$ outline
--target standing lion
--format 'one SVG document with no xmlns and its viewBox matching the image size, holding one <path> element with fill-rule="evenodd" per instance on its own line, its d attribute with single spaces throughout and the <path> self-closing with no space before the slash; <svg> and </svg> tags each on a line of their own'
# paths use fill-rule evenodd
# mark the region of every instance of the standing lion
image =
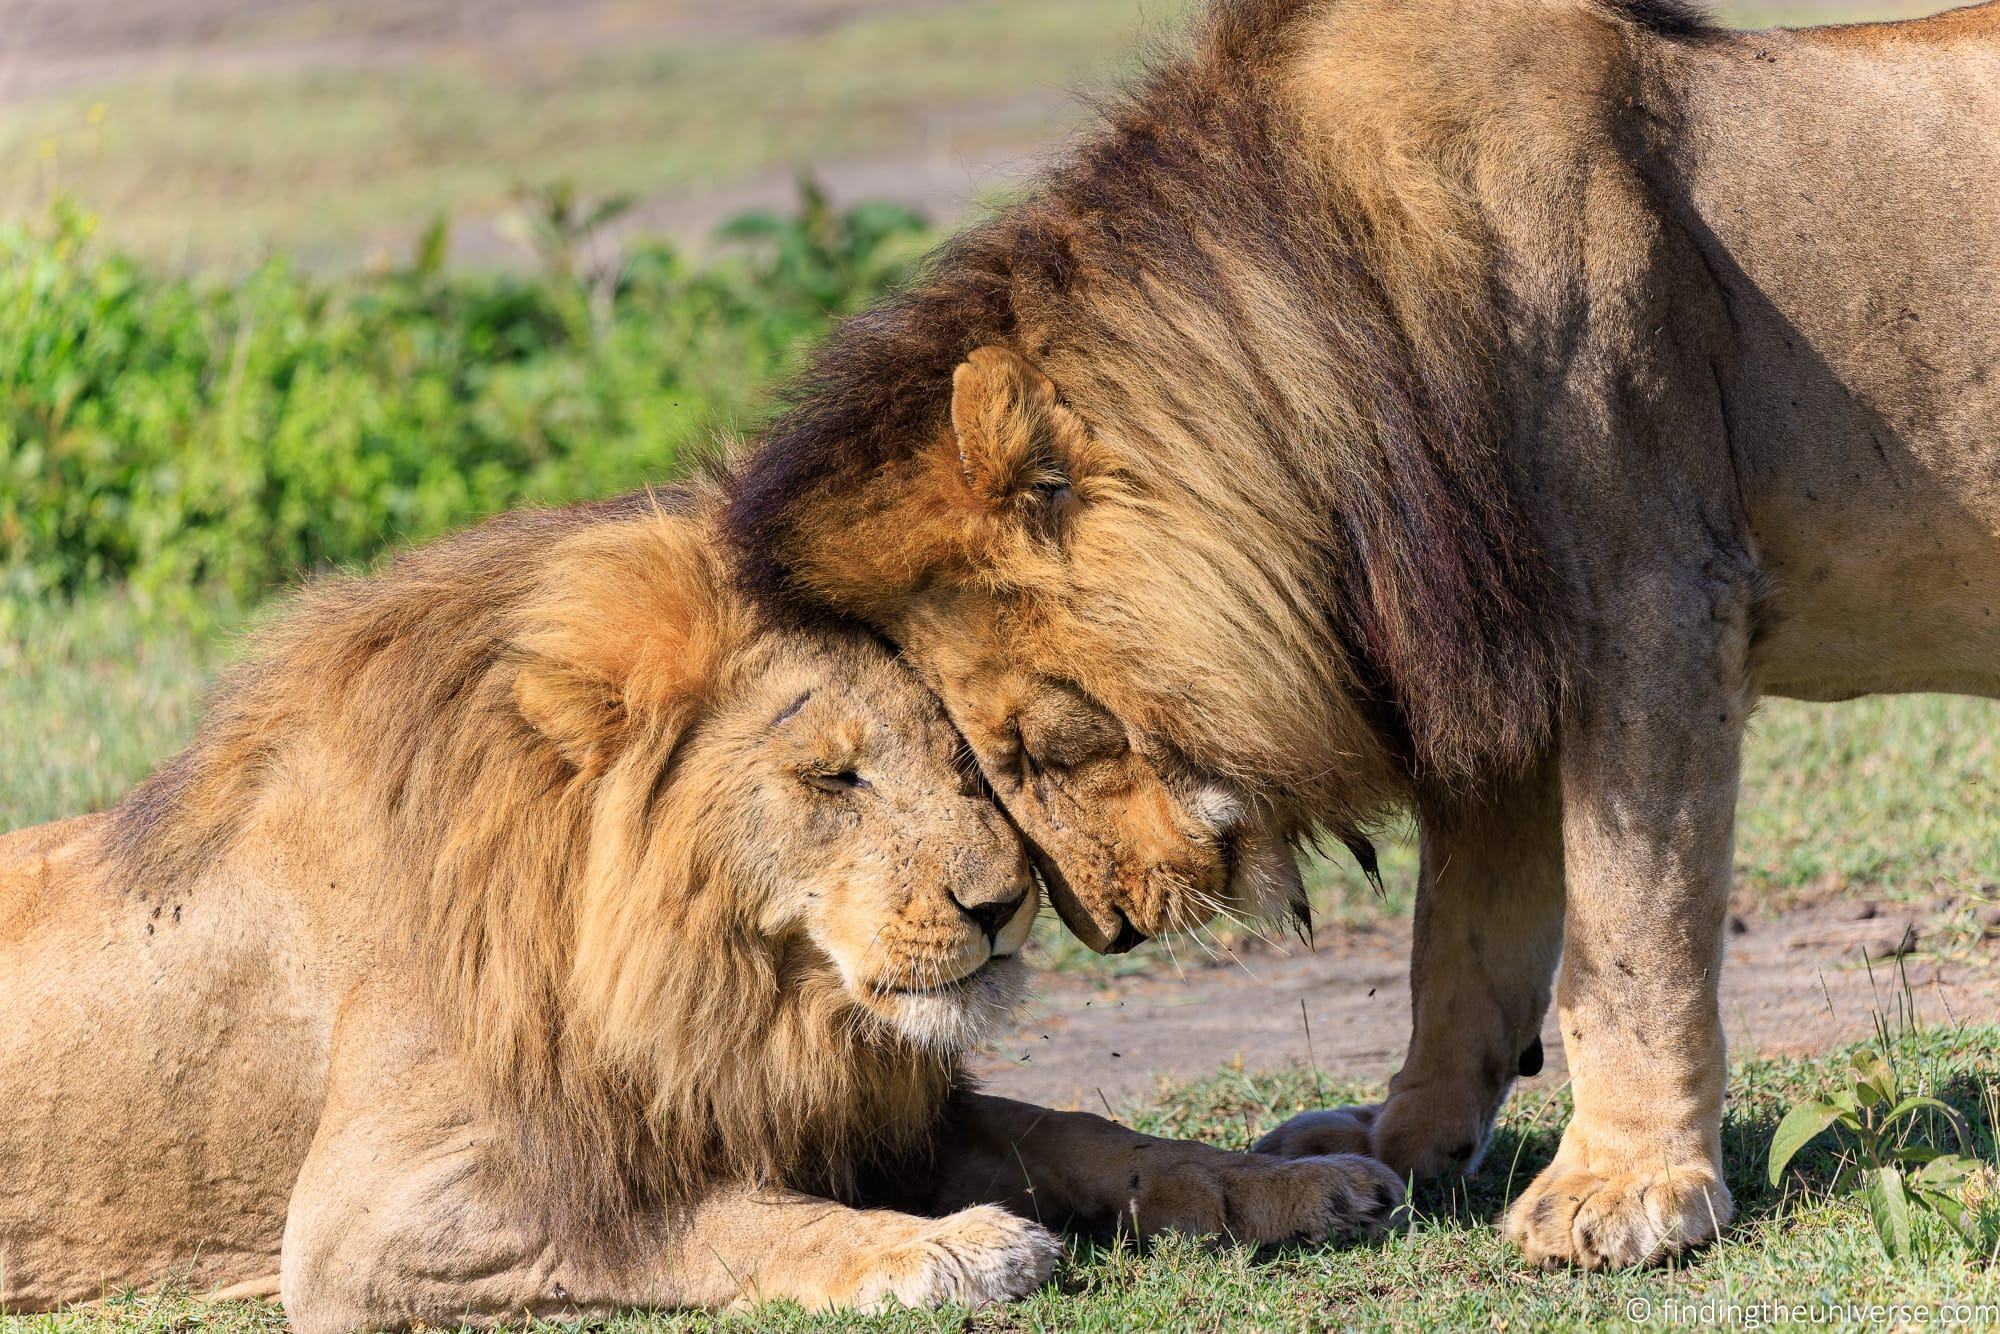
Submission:
<svg viewBox="0 0 2000 1334">
<path fill-rule="evenodd" d="M 0 837 L 0 1310 L 41 1310 L 173 1276 L 236 1294 L 278 1291 L 302 1333 L 787 1298 L 815 1307 L 999 1301 L 1041 1286 L 1058 1248 L 1037 1223 L 1225 1233 L 1252 1244 L 1373 1232 L 1401 1198 L 1394 1174 L 1359 1156 L 1292 1161 L 1147 1138 L 1094 1116 L 1048 1112 L 973 1092 L 959 1063 L 1019 998 L 1036 893 L 1017 838 L 974 776 L 936 703 L 865 634 L 767 628 L 734 589 L 712 529 L 711 492 L 506 516 L 402 559 L 381 575 L 324 584 L 270 633 L 265 653 L 224 688 L 192 746 L 114 810 Z"/>
<path fill-rule="evenodd" d="M 1717 30 L 1672 0 L 1216 0 L 1191 50 L 1144 79 L 1025 199 L 952 242 L 913 290 L 852 320 L 825 347 L 735 492 L 729 522 L 768 604 L 851 613 L 899 644 L 941 699 L 1036 856 L 1063 919 L 1091 946 L 1116 951 L 1224 909 L 1304 909 L 1293 853 L 1316 830 L 1366 853 L 1365 828 L 1391 809 L 1414 809 L 1423 829 L 1409 1054 L 1381 1106 L 1303 1117 L 1268 1141 L 1286 1153 L 1355 1147 L 1422 1176 L 1475 1165 L 1515 1072 L 1537 1068 L 1552 975 L 1577 1108 L 1554 1161 L 1514 1204 L 1505 1227 L 1531 1260 L 1600 1267 L 1652 1260 L 1712 1237 L 1731 1215 L 1719 1144 L 1725 1064 L 1717 997 L 1742 732 L 1759 693 L 1823 700 L 1907 689 L 2000 694 L 2000 6 L 1972 7 L 1918 22 L 1748 35 Z"/>
</svg>

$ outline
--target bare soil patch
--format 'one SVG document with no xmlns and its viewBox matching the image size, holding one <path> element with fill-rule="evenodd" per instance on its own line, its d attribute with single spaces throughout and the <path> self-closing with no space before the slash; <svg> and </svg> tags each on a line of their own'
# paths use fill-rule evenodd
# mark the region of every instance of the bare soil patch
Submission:
<svg viewBox="0 0 2000 1334">
<path fill-rule="evenodd" d="M 1311 953 L 1296 945 L 1289 957 L 1262 946 L 1231 961 L 1183 964 L 1109 983 L 1070 973 L 1047 976 L 1024 1022 L 995 1046 L 979 1070 L 991 1091 L 1057 1107 L 1096 1109 L 1147 1099 L 1161 1082 L 1197 1079 L 1229 1065 L 1254 1071 L 1310 1062 L 1328 1079 L 1382 1082 L 1402 1062 L 1411 1018 L 1406 978 L 1410 924 L 1405 920 L 1323 936 Z M 1963 904 L 1884 906 L 1848 901 L 1732 920 L 1721 1002 L 1732 1055 L 1815 1055 L 1871 1036 L 1878 1014 L 1894 1025 L 1906 1013 L 1921 1025 L 2000 1022 L 2000 944 L 1975 926 L 1968 939 Z M 1553 1086 L 1568 1077 L 1553 1013 L 1543 1029 L 1548 1064 L 1535 1082 Z"/>
</svg>

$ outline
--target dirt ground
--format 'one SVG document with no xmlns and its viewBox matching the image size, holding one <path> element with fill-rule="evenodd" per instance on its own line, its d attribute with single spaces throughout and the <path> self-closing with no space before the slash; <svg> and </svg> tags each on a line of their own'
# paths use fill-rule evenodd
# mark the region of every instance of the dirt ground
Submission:
<svg viewBox="0 0 2000 1334">
<path fill-rule="evenodd" d="M 1288 957 L 1262 944 L 1220 964 L 1187 959 L 1187 945 L 1178 946 L 1181 966 L 1107 984 L 1076 973 L 1047 976 L 1021 1025 L 996 1045 L 979 1070 L 988 1087 L 998 1093 L 1061 1108 L 1101 1109 L 1145 1098 L 1161 1081 L 1202 1078 L 1233 1062 L 1252 1070 L 1310 1063 L 1328 1078 L 1382 1082 L 1402 1061 L 1411 1019 L 1406 977 L 1410 925 L 1406 921 L 1321 935 L 1311 953 L 1295 943 Z M 1978 928 L 1966 939 L 1962 904 L 1880 906 L 1846 900 L 1765 916 L 1732 916 L 1721 1002 L 1732 1055 L 1812 1055 L 1869 1037 L 1879 1014 L 1894 1025 L 1906 1010 L 1922 1025 L 2000 1021 L 2000 927 Z M 1567 1075 L 1553 1014 L 1543 1030 L 1548 1064 L 1533 1085 L 1554 1086 Z"/>
</svg>

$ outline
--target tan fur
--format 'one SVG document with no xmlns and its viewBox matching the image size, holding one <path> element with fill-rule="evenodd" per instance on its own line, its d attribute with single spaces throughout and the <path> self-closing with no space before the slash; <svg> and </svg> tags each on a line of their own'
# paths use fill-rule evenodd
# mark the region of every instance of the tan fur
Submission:
<svg viewBox="0 0 2000 1334">
<path fill-rule="evenodd" d="M 281 1292 L 295 1327 L 310 1331 L 792 1298 L 816 1307 L 1007 1300 L 1042 1284 L 1057 1252 L 1047 1231 L 990 1204 L 1012 1200 L 1053 1225 L 1234 1231 L 1257 1243 L 1375 1231 L 1401 1198 L 1393 1175 L 1361 1158 L 1284 1161 L 1165 1141 L 968 1092 L 958 1062 L 1017 1001 L 1036 894 L 1018 840 L 973 773 L 935 701 L 862 633 L 773 629 L 739 595 L 712 532 L 713 492 L 701 489 L 503 518 L 404 557 L 381 575 L 324 583 L 266 633 L 260 654 L 224 686 L 194 744 L 114 811 L 0 838 L 0 1180 L 0 1307 L 36 1310 L 181 1276 L 203 1289 Z"/>
<path fill-rule="evenodd" d="M 1110 108 L 1104 127 L 1015 206 L 954 242 L 915 288 L 833 338 L 736 488 L 728 523 L 768 604 L 842 609 L 898 640 L 940 697 L 1037 855 L 1066 923 L 1101 950 L 1228 912 L 1300 903 L 1289 850 L 1319 832 L 1348 842 L 1400 804 L 1424 825 L 1411 1053 L 1385 1104 L 1286 1127 L 1273 1149 L 1368 1149 L 1422 1174 L 1478 1163 L 1492 1115 L 1541 1028 L 1553 973 L 1578 1106 L 1557 1161 L 1522 1197 L 1507 1226 L 1532 1259 L 1599 1266 L 1653 1259 L 1712 1236 L 1731 1212 L 1718 1155 L 1724 1057 L 1715 1008 L 1741 732 L 1760 691 L 1831 700 L 1882 689 L 2000 692 L 2000 232 L 1995 232 L 2000 8 L 1822 33 L 1729 34 L 1649 0 L 1217 0 L 1189 46 Z"/>
</svg>

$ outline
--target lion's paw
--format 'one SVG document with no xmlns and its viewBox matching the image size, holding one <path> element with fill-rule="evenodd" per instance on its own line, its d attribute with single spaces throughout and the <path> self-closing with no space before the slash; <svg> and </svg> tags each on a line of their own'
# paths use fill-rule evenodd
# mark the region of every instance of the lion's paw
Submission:
<svg viewBox="0 0 2000 1334">
<path fill-rule="evenodd" d="M 1404 1194 L 1402 1179 L 1377 1161 L 1351 1154 L 1290 1158 L 1251 1153 L 1196 1160 L 1159 1169 L 1138 1182 L 1129 1206 L 1131 1222 L 1143 1236 L 1167 1230 L 1222 1236 L 1253 1246 L 1377 1237 L 1393 1225 Z"/>
<path fill-rule="evenodd" d="M 1252 1147 L 1252 1152 L 1290 1158 L 1348 1154 L 1372 1155 L 1371 1132 L 1380 1105 L 1359 1105 L 1301 1113 L 1261 1137 Z"/>
<path fill-rule="evenodd" d="M 877 1311 L 895 1306 L 925 1307 L 954 1303 L 973 1307 L 1018 1299 L 1033 1293 L 1048 1281 L 1061 1248 L 1055 1236 L 1042 1226 L 991 1205 L 981 1205 L 923 1223 L 906 1239 L 873 1248 L 851 1302 L 862 1311 Z"/>
<path fill-rule="evenodd" d="M 1402 1092 L 1382 1104 L 1355 1106 L 1299 1114 L 1261 1138 L 1254 1151 L 1292 1157 L 1356 1152 L 1376 1159 L 1407 1179 L 1429 1180 L 1455 1174 L 1470 1174 L 1477 1171 L 1489 1138 L 1495 1098 L 1482 1101 L 1460 1097 L 1432 1098 Z"/>
<path fill-rule="evenodd" d="M 1593 1270 L 1648 1264 L 1713 1239 L 1732 1216 L 1732 1198 L 1717 1172 L 1707 1162 L 1605 1173 L 1565 1165 L 1560 1155 L 1509 1208 L 1504 1232 L 1530 1262 L 1545 1267 L 1571 1265 Z"/>
</svg>

